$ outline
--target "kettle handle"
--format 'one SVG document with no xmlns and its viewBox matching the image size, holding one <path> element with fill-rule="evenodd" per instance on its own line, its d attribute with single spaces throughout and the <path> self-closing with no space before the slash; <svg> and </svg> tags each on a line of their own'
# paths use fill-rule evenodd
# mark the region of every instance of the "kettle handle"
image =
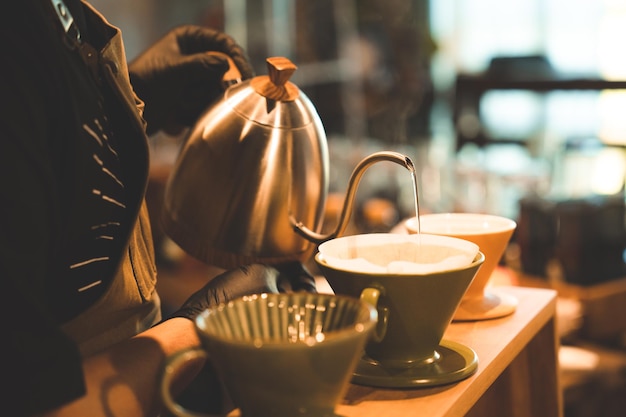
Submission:
<svg viewBox="0 0 626 417">
<path fill-rule="evenodd" d="M 221 57 L 227 61 L 229 65 L 229 69 L 225 72 L 222 78 L 222 84 L 225 89 L 234 84 L 236 84 L 242 81 L 242 77 L 241 73 L 233 60 L 230 56 L 225 53 L 216 51 L 207 51 L 206 54 Z"/>
</svg>

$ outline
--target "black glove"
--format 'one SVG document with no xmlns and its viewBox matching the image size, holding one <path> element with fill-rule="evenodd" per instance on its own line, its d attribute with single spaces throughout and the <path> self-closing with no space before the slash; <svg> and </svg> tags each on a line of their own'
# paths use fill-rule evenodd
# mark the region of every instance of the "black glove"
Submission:
<svg viewBox="0 0 626 417">
<path fill-rule="evenodd" d="M 148 124 L 147 131 L 149 135 L 160 129 L 170 132 L 175 132 L 194 123 L 204 109 L 223 93 L 222 78 L 229 67 L 226 58 L 207 54 L 208 50 L 225 53 L 233 59 L 243 79 L 254 77 L 254 72 L 243 49 L 229 36 L 219 31 L 199 26 L 181 26 L 171 31 L 144 52 L 129 64 L 130 79 L 136 93 L 145 103 L 144 118 Z"/>
<path fill-rule="evenodd" d="M 317 292 L 314 278 L 300 262 L 291 262 L 277 266 L 270 266 L 258 264 L 249 265 L 227 271 L 217 276 L 202 288 L 190 296 L 178 310 L 173 313 L 171 317 L 185 317 L 193 320 L 196 316 L 204 310 L 246 295 L 265 293 L 273 293 L 297 291 Z"/>
<path fill-rule="evenodd" d="M 315 280 L 313 276 L 301 262 L 294 261 L 272 266 L 279 271 L 279 289 L 282 292 L 295 291 L 303 291 L 313 293 L 317 292 Z"/>
</svg>

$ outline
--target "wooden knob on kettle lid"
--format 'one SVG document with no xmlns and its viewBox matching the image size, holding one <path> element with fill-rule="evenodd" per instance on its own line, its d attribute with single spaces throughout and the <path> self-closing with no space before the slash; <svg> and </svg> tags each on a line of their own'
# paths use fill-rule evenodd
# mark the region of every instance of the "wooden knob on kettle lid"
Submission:
<svg viewBox="0 0 626 417">
<path fill-rule="evenodd" d="M 299 96 L 299 89 L 292 83 L 289 80 L 297 68 L 288 58 L 282 57 L 271 57 L 266 59 L 269 76 L 265 76 L 255 77 L 252 81 L 252 86 L 258 93 L 271 100 L 280 101 L 293 101 Z"/>
<path fill-rule="evenodd" d="M 278 86 L 281 86 L 286 84 L 297 68 L 298 67 L 288 59 L 284 57 L 271 57 L 266 59 L 266 61 L 270 79 L 272 83 Z"/>
</svg>

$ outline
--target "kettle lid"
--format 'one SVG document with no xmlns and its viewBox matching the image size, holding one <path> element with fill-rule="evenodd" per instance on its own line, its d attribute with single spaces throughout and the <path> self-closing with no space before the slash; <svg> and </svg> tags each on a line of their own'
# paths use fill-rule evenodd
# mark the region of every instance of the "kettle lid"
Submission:
<svg viewBox="0 0 626 417">
<path fill-rule="evenodd" d="M 268 70 L 268 75 L 257 76 L 248 81 L 233 85 L 225 92 L 224 99 L 232 108 L 236 112 L 245 118 L 260 124 L 274 128 L 285 128 L 290 129 L 304 127 L 319 119 L 314 106 L 305 94 L 294 84 L 288 81 L 298 67 L 287 58 L 283 57 L 271 57 L 266 59 Z"/>
</svg>

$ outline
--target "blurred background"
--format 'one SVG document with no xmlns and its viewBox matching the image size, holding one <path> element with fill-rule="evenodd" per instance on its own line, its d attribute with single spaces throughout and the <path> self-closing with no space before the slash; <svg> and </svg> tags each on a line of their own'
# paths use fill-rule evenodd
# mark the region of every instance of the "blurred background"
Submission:
<svg viewBox="0 0 626 417">
<path fill-rule="evenodd" d="M 291 0 L 248 1 L 244 0 L 135 0 L 96 0 L 91 2 L 123 31 L 129 60 L 177 24 L 196 23 L 221 29 L 233 35 L 248 52 L 258 74 L 266 74 L 266 56 L 286 56 L 299 66 L 292 80 L 312 99 L 323 121 L 331 147 L 331 191 L 343 192 L 354 164 L 365 154 L 381 148 L 404 152 L 413 158 L 420 171 L 420 204 L 423 211 L 482 211 L 519 218 L 525 196 L 549 197 L 551 203 L 576 199 L 584 212 L 592 202 L 583 201 L 590 196 L 615 196 L 623 194 L 625 165 L 623 147 L 626 142 L 626 118 L 622 115 L 626 102 L 626 55 L 621 44 L 626 35 L 626 2 L 615 0 L 513 0 L 504 3 L 493 0 L 381 0 L 300 2 Z M 392 201 L 396 214 L 386 216 L 389 222 L 414 214 L 412 193 L 404 193 L 409 176 L 393 167 L 391 172 L 375 175 L 358 195 L 361 202 L 374 197 Z M 170 151 L 164 145 L 162 154 L 154 156 L 167 158 Z M 536 202 L 528 202 L 529 210 L 535 209 Z"/>
<path fill-rule="evenodd" d="M 92 4 L 123 32 L 129 61 L 175 25 L 193 23 L 221 29 L 234 36 L 247 51 L 258 74 L 267 74 L 265 59 L 270 56 L 286 56 L 299 67 L 292 79 L 315 104 L 327 132 L 330 154 L 329 224 L 338 213 L 353 168 L 363 157 L 377 150 L 394 150 L 411 156 L 418 170 L 420 212 L 471 211 L 503 215 L 519 222 L 502 265 L 517 271 L 514 283 L 558 287 L 567 300 L 576 302 L 562 321 L 562 344 L 585 348 L 586 357 L 563 358 L 566 417 L 623 415 L 626 387 L 626 296 L 624 183 L 626 167 L 626 0 L 310 0 L 92 0 Z M 416 213 L 410 174 L 393 164 L 377 164 L 365 174 L 357 192 L 351 231 L 388 231 Z M 157 134 L 152 144 L 152 180 L 148 196 L 152 211 L 158 211 L 163 184 L 182 138 Z M 176 262 L 176 252 L 155 223 L 155 240 L 161 263 Z"/>
</svg>

